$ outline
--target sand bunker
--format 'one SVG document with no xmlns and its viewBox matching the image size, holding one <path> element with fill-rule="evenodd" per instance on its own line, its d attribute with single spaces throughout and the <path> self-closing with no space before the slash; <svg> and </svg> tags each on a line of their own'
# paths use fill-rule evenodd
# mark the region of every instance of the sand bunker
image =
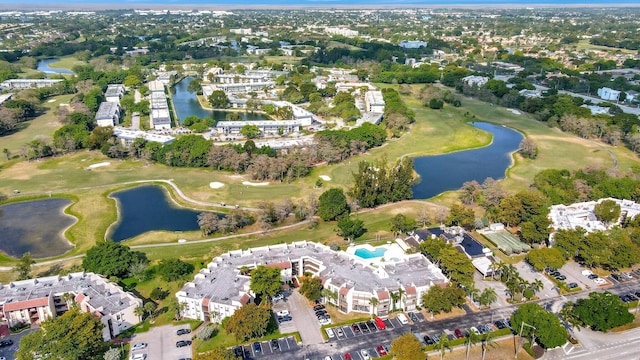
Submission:
<svg viewBox="0 0 640 360">
<path fill-rule="evenodd" d="M 320 175 L 319 178 L 325 181 L 331 181 L 331 177 L 326 175 Z"/>
<path fill-rule="evenodd" d="M 521 112 L 517 110 L 513 109 L 509 109 L 509 111 L 516 115 L 521 115 Z"/>
<path fill-rule="evenodd" d="M 110 165 L 110 162 L 103 162 L 101 163 L 93 164 L 88 166 L 87 169 L 93 169 Z"/>
<path fill-rule="evenodd" d="M 246 181 L 243 181 L 242 183 L 243 185 L 254 186 L 265 186 L 269 185 L 269 182 L 262 182 L 258 183 Z"/>
<path fill-rule="evenodd" d="M 214 189 L 218 189 L 223 187 L 224 185 L 223 183 L 219 182 L 212 182 L 209 184 L 210 188 Z"/>
</svg>

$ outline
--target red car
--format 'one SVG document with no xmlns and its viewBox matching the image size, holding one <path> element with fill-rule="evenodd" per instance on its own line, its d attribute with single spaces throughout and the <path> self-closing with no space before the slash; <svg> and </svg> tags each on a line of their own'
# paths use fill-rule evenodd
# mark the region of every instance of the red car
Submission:
<svg viewBox="0 0 640 360">
<path fill-rule="evenodd" d="M 383 356 L 387 355 L 387 352 L 383 346 L 379 345 L 376 349 L 379 355 L 379 356 Z"/>
<path fill-rule="evenodd" d="M 383 320 L 377 317 L 375 319 L 375 323 L 379 330 L 385 330 L 386 328 L 386 326 Z"/>
<path fill-rule="evenodd" d="M 459 329 L 455 329 L 454 333 L 455 335 L 458 339 L 463 338 L 464 338 L 464 336 L 463 332 Z"/>
<path fill-rule="evenodd" d="M 352 360 L 352 358 L 350 354 L 351 353 L 346 353 L 344 357 L 345 360 Z"/>
</svg>

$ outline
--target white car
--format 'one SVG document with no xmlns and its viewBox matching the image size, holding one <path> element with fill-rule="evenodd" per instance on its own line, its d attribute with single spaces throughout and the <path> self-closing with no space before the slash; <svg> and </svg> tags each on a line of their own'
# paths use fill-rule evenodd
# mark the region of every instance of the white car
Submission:
<svg viewBox="0 0 640 360">
<path fill-rule="evenodd" d="M 331 320 L 329 319 L 324 318 L 319 320 L 320 325 L 326 325 L 331 324 Z"/>
<path fill-rule="evenodd" d="M 602 278 L 597 278 L 593 279 L 594 282 L 599 285 L 603 285 L 606 284 L 606 280 Z"/>
<path fill-rule="evenodd" d="M 286 310 L 281 310 L 276 313 L 277 316 L 281 316 L 282 317 L 290 315 L 289 311 L 285 309 Z"/>
<path fill-rule="evenodd" d="M 134 350 L 144 349 L 146 348 L 148 344 L 143 342 L 138 342 L 140 343 L 136 343 L 131 346 L 131 350 L 133 351 Z"/>
<path fill-rule="evenodd" d="M 275 302 L 281 300 L 285 299 L 284 298 L 284 295 L 281 293 L 279 293 L 272 297 L 272 301 Z"/>
<path fill-rule="evenodd" d="M 329 328 L 325 330 L 329 338 L 334 338 L 335 336 L 335 334 L 333 330 Z"/>
<path fill-rule="evenodd" d="M 584 270 L 581 272 L 583 276 L 589 276 L 593 274 L 592 271 L 588 270 Z"/>
<path fill-rule="evenodd" d="M 469 330 L 470 332 L 474 332 L 476 334 L 481 334 L 479 330 L 475 327 L 470 327 Z"/>
<path fill-rule="evenodd" d="M 361 356 L 362 356 L 363 360 L 370 360 L 371 358 L 367 350 L 366 349 L 362 349 L 360 352 Z"/>
<path fill-rule="evenodd" d="M 629 279 L 633 279 L 633 276 L 630 274 L 626 272 L 622 272 L 621 275 L 626 278 Z"/>
<path fill-rule="evenodd" d="M 137 354 L 130 356 L 130 360 L 146 360 L 147 356 L 146 354 Z"/>
</svg>

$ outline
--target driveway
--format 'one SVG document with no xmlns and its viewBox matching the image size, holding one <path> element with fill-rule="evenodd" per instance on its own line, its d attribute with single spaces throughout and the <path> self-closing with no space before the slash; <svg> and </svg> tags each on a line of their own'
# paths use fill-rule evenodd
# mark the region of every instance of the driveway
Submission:
<svg viewBox="0 0 640 360">
<path fill-rule="evenodd" d="M 174 325 L 166 325 L 152 328 L 147 332 L 134 335 L 131 340 L 131 345 L 141 342 L 147 343 L 149 345 L 144 349 L 132 351 L 133 354 L 146 353 L 148 359 L 169 360 L 173 360 L 181 358 L 192 358 L 192 352 L 190 346 L 179 348 L 175 347 L 178 340 L 191 340 L 191 334 L 179 336 L 175 334 L 177 330 L 183 328 L 188 328 L 188 325 L 172 326 Z"/>
<path fill-rule="evenodd" d="M 6 347 L 0 349 L 0 357 L 6 357 L 7 360 L 14 360 L 15 358 L 14 354 L 18 350 L 20 339 L 25 335 L 38 329 L 39 328 L 33 328 L 21 332 L 17 334 L 12 334 L 2 337 L 2 339 L 9 339 L 13 341 L 13 345 Z"/>
<path fill-rule="evenodd" d="M 557 291 L 553 289 L 556 285 L 546 276 L 536 270 L 529 264 L 523 260 L 515 265 L 519 272 L 521 277 L 528 282 L 532 282 L 537 279 L 542 281 L 544 288 L 536 294 L 540 299 L 552 298 L 558 295 Z"/>
<path fill-rule="evenodd" d="M 504 307 L 510 305 L 507 301 L 508 296 L 506 287 L 503 283 L 498 280 L 493 280 L 489 277 L 483 279 L 482 275 L 476 271 L 474 274 L 475 285 L 477 289 L 481 292 L 487 288 L 493 288 L 495 291 L 498 297 L 497 301 L 490 306 L 493 308 L 497 308 Z"/>
<path fill-rule="evenodd" d="M 307 344 L 314 344 L 323 343 L 324 339 L 320 330 L 320 326 L 313 310 L 309 305 L 307 299 L 296 290 L 294 290 L 287 298 L 287 302 L 289 310 L 293 319 L 292 321 L 300 334 L 302 343 Z"/>
</svg>

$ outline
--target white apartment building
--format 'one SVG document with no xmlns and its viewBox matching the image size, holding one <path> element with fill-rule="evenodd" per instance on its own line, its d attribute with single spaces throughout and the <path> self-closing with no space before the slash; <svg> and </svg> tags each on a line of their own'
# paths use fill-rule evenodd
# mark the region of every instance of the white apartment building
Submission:
<svg viewBox="0 0 640 360">
<path fill-rule="evenodd" d="M 103 330 L 103 339 L 107 341 L 140 322 L 140 318 L 134 314 L 134 308 L 143 305 L 143 301 L 132 294 L 124 291 L 121 287 L 97 274 L 80 272 L 62 276 L 53 276 L 17 281 L 0 285 L 0 306 L 2 310 L 1 318 L 11 326 L 23 323 L 38 325 L 43 321 L 61 315 L 67 311 L 71 302 L 76 302 L 82 311 L 91 313 L 98 317 L 105 326 Z M 70 301 L 63 300 L 63 294 L 70 294 Z"/>
</svg>

